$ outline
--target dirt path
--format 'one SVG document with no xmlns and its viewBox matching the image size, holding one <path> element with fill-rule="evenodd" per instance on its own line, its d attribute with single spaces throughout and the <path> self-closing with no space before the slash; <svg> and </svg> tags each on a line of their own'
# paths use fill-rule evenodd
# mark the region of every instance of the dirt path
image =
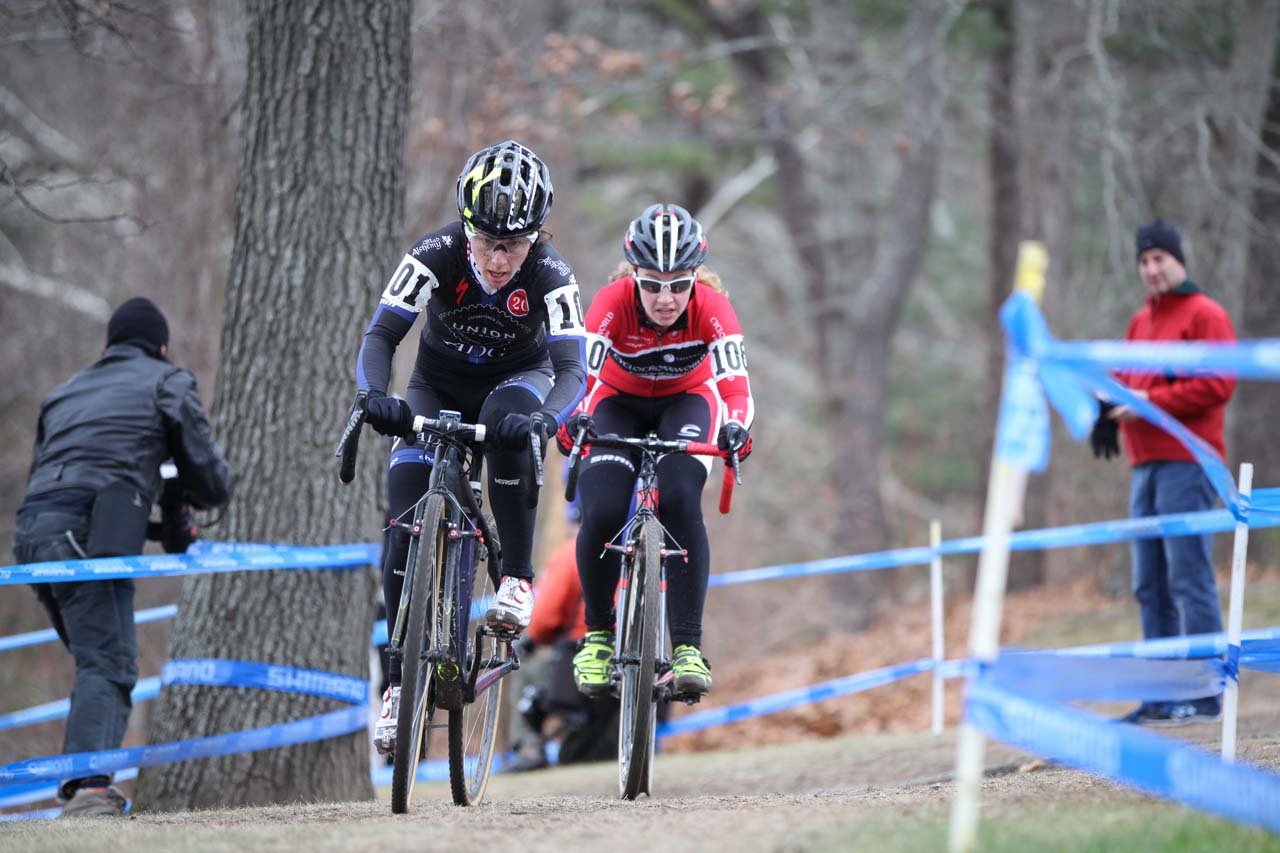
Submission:
<svg viewBox="0 0 1280 853">
<path fill-rule="evenodd" d="M 694 849 L 707 850 L 792 850 L 856 846 L 882 850 L 885 831 L 901 839 L 903 827 L 921 832 L 909 844 L 894 840 L 891 849 L 937 849 L 944 836 L 954 753 L 954 731 L 937 738 L 921 733 L 864 736 L 773 745 L 745 750 L 660 755 L 654 773 L 655 796 L 632 803 L 616 800 L 616 768 L 609 763 L 493 778 L 485 804 L 464 810 L 451 806 L 446 785 L 420 786 L 411 816 L 393 818 L 387 802 L 283 806 L 161 815 L 140 815 L 133 819 L 0 825 L 0 850 L 97 851 L 266 850 L 467 850 L 481 846 L 530 851 Z M 1069 804 L 1101 810 L 1143 802 L 1145 798 L 1081 773 L 1053 767 L 1021 772 L 1029 757 L 997 744 L 988 750 L 989 777 L 983 789 L 986 815 L 1031 814 Z M 1280 768 L 1280 678 L 1245 674 L 1241 723 L 1242 758 Z M 1205 725 L 1179 731 L 1211 746 L 1218 727 Z"/>
</svg>

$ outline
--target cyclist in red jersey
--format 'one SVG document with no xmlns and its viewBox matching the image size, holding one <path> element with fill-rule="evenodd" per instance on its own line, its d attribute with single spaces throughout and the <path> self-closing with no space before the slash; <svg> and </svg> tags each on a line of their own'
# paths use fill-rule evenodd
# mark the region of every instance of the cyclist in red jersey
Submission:
<svg viewBox="0 0 1280 853">
<path fill-rule="evenodd" d="M 578 430 L 585 424 L 593 434 L 643 435 L 655 430 L 662 439 L 716 440 L 723 450 L 749 455 L 753 412 L 742 333 L 737 317 L 715 274 L 702 266 L 708 245 L 700 223 L 677 205 L 652 205 L 630 224 L 623 242 L 625 260 L 610 283 L 595 298 L 586 316 L 588 384 L 585 399 L 559 432 L 560 449 L 568 453 Z M 625 524 L 637 474 L 631 460 L 615 451 L 588 449 L 578 481 L 584 517 L 577 541 L 577 561 L 586 604 L 587 634 L 574 659 L 574 678 L 580 692 L 599 696 L 608 692 L 615 626 L 614 595 L 620 572 L 619 556 L 602 548 Z M 669 454 L 659 462 L 659 518 L 674 546 L 688 550 L 687 562 L 672 557 L 667 564 L 669 626 L 673 645 L 674 689 L 681 694 L 704 695 L 711 687 L 709 666 L 701 651 L 702 617 L 709 571 L 709 547 L 701 510 L 701 493 L 713 460 Z"/>
</svg>

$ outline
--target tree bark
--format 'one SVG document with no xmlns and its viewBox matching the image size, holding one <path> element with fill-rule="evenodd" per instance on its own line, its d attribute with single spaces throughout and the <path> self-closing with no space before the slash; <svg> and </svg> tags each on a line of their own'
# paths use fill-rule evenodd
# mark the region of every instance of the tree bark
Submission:
<svg viewBox="0 0 1280 853">
<path fill-rule="evenodd" d="M 836 459 L 834 470 L 843 499 L 838 525 L 844 532 L 840 545 L 855 550 L 868 550 L 887 545 L 887 521 L 880 495 L 880 464 L 885 451 L 884 421 L 889 399 L 888 374 L 893 334 L 900 319 L 902 306 L 919 272 L 930 238 L 930 213 L 936 193 L 941 159 L 944 39 L 951 20 L 944 3 L 914 3 L 908 25 L 908 67 L 904 87 L 902 136 L 898 145 L 901 155 L 891 195 L 893 208 L 880 229 L 871 272 L 854 295 L 848 310 L 848 329 L 840 336 L 832 371 L 832 392 L 829 398 L 829 416 L 843 427 L 835 431 Z"/>
<path fill-rule="evenodd" d="M 1211 271 L 1203 283 L 1216 300 L 1220 301 L 1238 328 L 1250 321 L 1254 306 L 1246 299 L 1250 277 L 1251 233 L 1256 227 L 1252 201 L 1261 160 L 1256 149 L 1263 118 L 1274 98 L 1273 59 L 1277 54 L 1277 31 L 1280 26 L 1280 3 L 1270 0 L 1247 0 L 1236 21 L 1230 66 L 1221 81 L 1221 95 L 1209 107 L 1208 114 L 1215 142 L 1210 156 L 1218 184 L 1201 215 L 1209 238 L 1206 253 L 1198 259 L 1198 267 Z M 1238 407 L 1228 407 L 1225 442 L 1230 450 L 1248 430 L 1236 429 L 1241 420 Z M 1270 336 L 1276 333 L 1273 325 L 1263 334 Z"/>
<path fill-rule="evenodd" d="M 1280 328 L 1280 288 L 1275 287 L 1280 278 L 1280 248 L 1274 236 L 1280 233 L 1280 84 L 1280 54 L 1278 50 L 1273 70 L 1272 83 L 1261 134 L 1262 149 L 1257 154 L 1257 185 L 1253 193 L 1252 218 L 1254 222 L 1249 250 L 1244 300 L 1246 308 L 1236 319 L 1238 336 L 1242 338 L 1276 337 Z M 1280 383 L 1264 381 L 1244 381 L 1237 385 L 1237 401 L 1234 406 L 1237 423 L 1256 425 L 1253 429 L 1238 429 L 1236 442 L 1228 447 L 1238 461 L 1247 461 L 1255 464 L 1256 476 L 1261 482 L 1272 483 L 1280 476 L 1280 447 L 1268 429 L 1259 429 L 1258 425 L 1280 423 Z M 1250 543 L 1262 545 L 1269 553 L 1252 555 L 1266 565 L 1275 560 L 1275 539 L 1263 536 Z"/>
<path fill-rule="evenodd" d="M 999 321 L 999 309 L 1012 291 L 1018 247 L 1022 237 L 1022 224 L 1018 113 L 1016 105 L 1017 55 L 1018 29 L 1013 0 L 990 0 L 986 5 L 1000 41 L 991 51 L 986 91 L 990 125 L 988 137 L 987 163 L 990 183 L 991 217 L 988 241 L 988 321 L 986 325 L 986 415 L 983 419 L 985 436 L 982 459 L 989 459 L 992 453 L 1005 361 L 1004 333 Z M 975 504 L 974 529 L 981 529 L 985 499 L 985 485 L 979 492 Z"/>
<path fill-rule="evenodd" d="M 374 302 L 388 262 L 399 251 L 404 189 L 403 164 L 409 73 L 409 1 L 368 4 L 354 0 L 319 4 L 290 0 L 255 0 L 248 7 L 248 70 L 243 107 L 243 141 L 236 227 L 224 317 L 216 428 L 236 475 L 236 493 L 219 534 L 226 540 L 326 544 L 367 540 L 376 529 L 377 444 L 366 436 L 364 460 L 354 488 L 339 488 L 332 452 L 353 388 L 349 371 L 359 345 L 360 320 Z M 371 571 L 353 570 L 248 572 L 188 578 L 172 635 L 170 658 L 218 658 L 290 665 L 367 677 L 375 584 Z M 371 798 L 367 734 L 361 731 L 341 738 L 142 770 L 136 802 L 144 811 L 286 802 Z M 149 738 L 153 744 L 288 722 L 339 708 L 333 700 L 250 689 L 178 686 L 162 690 Z"/>
</svg>

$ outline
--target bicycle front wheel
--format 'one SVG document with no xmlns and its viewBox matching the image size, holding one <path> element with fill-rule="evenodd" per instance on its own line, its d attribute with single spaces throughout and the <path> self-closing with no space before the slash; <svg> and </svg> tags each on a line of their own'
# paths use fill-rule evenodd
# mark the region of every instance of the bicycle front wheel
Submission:
<svg viewBox="0 0 1280 853">
<path fill-rule="evenodd" d="M 662 630 L 659 621 L 662 534 L 657 519 L 649 518 L 643 522 L 637 547 L 624 571 L 628 584 L 626 606 L 618 621 L 622 689 L 619 728 L 619 787 L 622 798 L 634 800 L 641 792 L 648 793 L 650 769 L 653 760 L 656 710 L 654 683 L 658 641 Z"/>
<path fill-rule="evenodd" d="M 465 618 L 456 609 L 450 627 L 455 632 L 453 648 L 461 650 L 460 661 L 463 678 L 476 671 L 475 698 L 449 711 L 448 729 L 450 782 L 454 803 L 461 806 L 478 804 L 483 798 L 491 772 L 501 698 L 502 678 L 493 672 L 510 654 L 509 646 L 486 632 L 477 632 L 496 590 L 489 573 L 471 549 L 455 548 L 456 553 L 469 555 L 468 565 L 458 567 L 462 590 L 470 589 L 470 594 L 458 596 L 467 604 Z M 493 542 L 489 551 L 491 555 L 497 553 Z"/>
<path fill-rule="evenodd" d="M 410 602 L 404 636 L 401 689 L 392 780 L 392 812 L 398 814 L 406 814 L 412 801 L 419 760 L 426 755 L 435 703 L 432 669 L 425 656 L 432 644 L 428 631 L 428 615 L 435 612 L 435 592 L 440 589 L 447 532 L 444 498 L 432 494 L 425 506 L 418 548 L 411 551 L 410 558 L 417 556 L 410 589 Z"/>
</svg>

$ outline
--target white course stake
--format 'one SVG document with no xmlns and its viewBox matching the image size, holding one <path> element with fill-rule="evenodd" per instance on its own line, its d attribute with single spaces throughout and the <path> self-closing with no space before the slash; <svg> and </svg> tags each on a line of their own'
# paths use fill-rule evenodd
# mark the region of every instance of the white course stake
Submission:
<svg viewBox="0 0 1280 853">
<path fill-rule="evenodd" d="M 942 559 L 939 550 L 941 542 L 941 522 L 935 519 L 930 522 L 930 544 L 932 551 L 930 570 L 932 626 L 932 656 L 934 665 L 932 687 L 932 733 L 936 736 L 943 732 L 943 721 L 944 681 L 940 671 L 945 657 L 944 630 L 944 607 L 942 567 Z"/>
<path fill-rule="evenodd" d="M 997 655 L 1007 577 L 1010 533 L 1015 519 L 1020 516 L 1028 469 L 1012 465 L 999 457 L 999 424 L 996 446 L 993 450 L 983 528 L 983 546 L 980 554 L 970 633 L 970 664 L 974 666 L 993 662 Z M 963 722 L 957 743 L 956 782 L 949 827 L 949 850 L 953 853 L 969 853 L 976 848 L 979 817 L 979 801 L 985 754 L 985 736 L 973 725 Z M 1043 290 L 1048 258 L 1043 243 L 1025 240 L 1020 244 L 1014 287 L 1029 294 L 1038 302 Z M 1007 382 L 1001 396 L 1011 391 Z"/>
<path fill-rule="evenodd" d="M 1229 654 L 1231 648 L 1239 648 L 1241 642 L 1246 562 L 1249 532 L 1247 513 L 1245 520 L 1236 522 L 1230 585 L 1227 638 Z M 1238 701 L 1239 687 L 1237 679 L 1229 679 L 1226 684 L 1223 700 L 1223 723 L 1221 755 L 1224 762 L 1234 762 L 1236 753 Z M 1238 490 L 1243 499 L 1251 495 L 1253 468 L 1251 463 L 1242 463 L 1240 467 Z"/>
</svg>

